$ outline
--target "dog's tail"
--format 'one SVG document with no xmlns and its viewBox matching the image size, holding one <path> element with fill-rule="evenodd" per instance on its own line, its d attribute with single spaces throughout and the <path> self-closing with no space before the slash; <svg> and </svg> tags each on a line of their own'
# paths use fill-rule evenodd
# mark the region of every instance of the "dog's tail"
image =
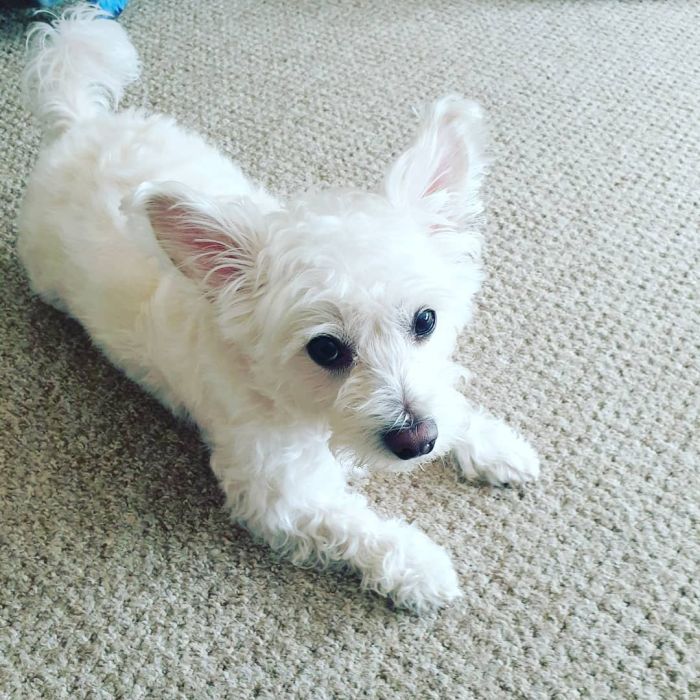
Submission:
<svg viewBox="0 0 700 700">
<path fill-rule="evenodd" d="M 67 10 L 50 24 L 42 22 L 33 24 L 27 36 L 28 61 L 23 78 L 23 90 L 26 103 L 42 123 L 42 127 L 49 138 L 55 138 L 75 123 L 92 117 L 102 111 L 115 108 L 127 85 L 138 78 L 139 72 L 138 56 L 124 29 L 101 10 L 86 3 L 81 3 Z"/>
</svg>

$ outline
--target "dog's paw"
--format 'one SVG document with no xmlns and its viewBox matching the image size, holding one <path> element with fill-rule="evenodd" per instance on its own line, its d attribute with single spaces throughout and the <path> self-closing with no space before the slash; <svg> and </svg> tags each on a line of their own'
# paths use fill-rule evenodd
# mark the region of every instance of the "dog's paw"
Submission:
<svg viewBox="0 0 700 700">
<path fill-rule="evenodd" d="M 486 481 L 495 485 L 520 484 L 536 480 L 540 473 L 540 462 L 537 454 L 529 443 L 503 422 L 493 418 L 489 418 L 481 422 L 478 429 L 471 432 L 468 441 L 461 442 L 455 449 L 455 454 L 463 475 L 468 479 Z"/>
<path fill-rule="evenodd" d="M 363 570 L 363 586 L 390 598 L 395 605 L 421 613 L 447 605 L 461 595 L 456 572 L 447 552 L 417 528 L 403 524 L 399 533 L 376 560 L 376 564 Z"/>
</svg>

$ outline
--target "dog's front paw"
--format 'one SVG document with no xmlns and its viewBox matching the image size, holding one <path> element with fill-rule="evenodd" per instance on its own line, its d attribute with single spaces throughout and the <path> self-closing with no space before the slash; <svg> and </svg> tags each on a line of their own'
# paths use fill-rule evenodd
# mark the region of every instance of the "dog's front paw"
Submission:
<svg viewBox="0 0 700 700">
<path fill-rule="evenodd" d="M 458 444 L 455 449 L 455 454 L 464 477 L 475 480 L 483 480 L 495 485 L 519 484 L 537 479 L 540 472 L 540 462 L 536 452 L 528 442 L 503 422 L 494 418 L 480 416 L 470 431 L 468 439 Z"/>
<path fill-rule="evenodd" d="M 389 597 L 397 606 L 423 612 L 446 605 L 461 595 L 456 574 L 449 556 L 445 550 L 416 528 L 401 523 L 400 530 L 384 547 L 382 552 L 376 557 L 374 565 L 363 569 L 363 586 Z"/>
</svg>

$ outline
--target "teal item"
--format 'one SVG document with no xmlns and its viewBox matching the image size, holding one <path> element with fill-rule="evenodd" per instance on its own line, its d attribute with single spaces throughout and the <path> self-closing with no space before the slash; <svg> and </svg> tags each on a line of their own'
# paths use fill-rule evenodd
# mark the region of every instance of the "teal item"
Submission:
<svg viewBox="0 0 700 700">
<path fill-rule="evenodd" d="M 106 12 L 113 17 L 117 17 L 125 8 L 128 0 L 97 0 L 91 4 L 93 4 Z M 54 7 L 63 3 L 65 0 L 39 0 L 39 4 L 43 7 Z"/>
</svg>

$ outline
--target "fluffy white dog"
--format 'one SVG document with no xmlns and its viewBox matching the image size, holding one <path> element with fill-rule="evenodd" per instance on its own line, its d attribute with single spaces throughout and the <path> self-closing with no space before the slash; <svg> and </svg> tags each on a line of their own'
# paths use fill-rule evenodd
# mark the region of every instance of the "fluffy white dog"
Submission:
<svg viewBox="0 0 700 700">
<path fill-rule="evenodd" d="M 41 298 L 77 318 L 112 362 L 172 410 L 193 417 L 211 448 L 211 463 L 235 518 L 296 563 L 344 564 L 361 574 L 362 585 L 417 610 L 443 605 L 460 594 L 457 577 L 446 551 L 415 527 L 397 519 L 381 519 L 346 483 L 348 465 L 382 469 L 411 468 L 452 450 L 464 475 L 497 483 L 520 483 L 538 476 L 539 464 L 534 450 L 508 426 L 471 406 L 456 388 L 465 371 L 450 360 L 458 333 L 469 319 L 472 298 L 480 285 L 480 186 L 484 170 L 482 112 L 476 104 L 450 95 L 427 109 L 414 144 L 390 166 L 380 192 L 325 191 L 282 202 L 244 176 L 238 167 L 200 138 L 168 118 L 132 110 L 113 112 L 125 86 L 138 77 L 138 57 L 122 27 L 82 4 L 52 24 L 35 25 L 30 34 L 30 59 L 25 76 L 26 96 L 44 128 L 45 143 L 29 183 L 20 218 L 19 254 Z"/>
</svg>

